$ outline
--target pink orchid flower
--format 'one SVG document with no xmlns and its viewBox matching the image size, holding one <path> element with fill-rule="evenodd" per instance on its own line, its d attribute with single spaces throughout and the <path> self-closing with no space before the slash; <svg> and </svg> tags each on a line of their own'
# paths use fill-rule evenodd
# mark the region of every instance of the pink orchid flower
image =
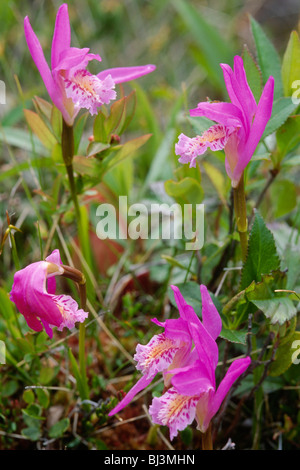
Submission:
<svg viewBox="0 0 300 470">
<path fill-rule="evenodd" d="M 151 72 L 155 69 L 155 65 L 149 65 L 132 67 L 116 68 L 105 70 L 96 75 L 92 75 L 86 68 L 88 63 L 92 60 L 101 61 L 101 57 L 97 54 L 90 53 L 88 48 L 79 49 L 71 46 L 71 32 L 67 4 L 62 4 L 57 13 L 52 45 L 51 56 L 51 71 L 46 61 L 41 45 L 30 24 L 27 16 L 24 21 L 25 36 L 30 52 L 43 80 L 50 97 L 54 104 L 61 112 L 66 123 L 71 126 L 80 109 L 84 108 L 89 110 L 90 114 L 96 114 L 98 108 L 116 98 L 115 84 L 133 80 Z"/>
<path fill-rule="evenodd" d="M 170 387 L 172 370 L 181 367 L 186 366 L 194 362 L 197 356 L 196 348 L 192 349 L 192 336 L 190 330 L 190 324 L 199 325 L 200 321 L 194 310 L 188 306 L 179 290 L 177 286 L 171 286 L 173 290 L 176 303 L 180 314 L 179 318 L 166 320 L 165 322 L 159 322 L 156 318 L 151 321 L 164 328 L 164 332 L 154 336 L 147 345 L 137 345 L 136 352 L 134 358 L 137 362 L 136 368 L 141 371 L 143 375 L 116 407 L 109 414 L 109 416 L 116 414 L 126 406 L 134 397 L 138 393 L 150 384 L 153 379 L 159 372 L 163 373 L 165 387 Z M 203 284 L 200 288 L 202 297 L 202 315 L 203 323 L 214 339 L 218 337 L 222 327 L 221 319 L 210 297 L 206 287 Z"/>
<path fill-rule="evenodd" d="M 154 423 L 167 426 L 169 427 L 171 440 L 177 435 L 179 431 L 184 429 L 196 419 L 197 423 L 197 428 L 204 433 L 207 429 L 213 416 L 217 413 L 225 397 L 236 380 L 249 366 L 251 362 L 250 357 L 236 359 L 230 366 L 225 376 L 217 388 L 215 378 L 215 372 L 218 361 L 218 347 L 216 342 L 202 323 L 197 324 L 191 323 L 191 330 L 197 353 L 197 358 L 193 363 L 189 364 L 184 367 L 172 370 L 173 375 L 171 381 L 172 386 L 159 398 L 155 397 L 149 409 L 149 413 Z M 188 306 L 187 309 L 192 308 Z"/>
<path fill-rule="evenodd" d="M 221 102 L 200 102 L 195 109 L 190 110 L 190 116 L 203 116 L 217 123 L 204 132 L 201 136 L 190 138 L 181 133 L 175 148 L 176 155 L 180 156 L 178 161 L 182 163 L 189 163 L 191 167 L 195 167 L 197 155 L 201 155 L 209 148 L 213 151 L 224 149 L 225 153 L 225 167 L 233 187 L 237 187 L 243 172 L 251 159 L 262 136 L 267 123 L 271 116 L 272 111 L 274 88 L 274 78 L 270 76 L 265 86 L 258 104 L 256 102 L 252 92 L 248 84 L 242 58 L 235 55 L 233 71 L 228 64 L 221 64 L 224 76 L 225 83 L 231 103 Z"/>
<path fill-rule="evenodd" d="M 72 329 L 76 322 L 83 322 L 88 316 L 88 312 L 78 308 L 78 304 L 71 296 L 62 294 L 56 296 L 56 283 L 55 276 L 64 274 L 59 250 L 54 250 L 45 260 L 33 263 L 21 270 L 15 273 L 13 285 L 10 294 L 10 298 L 15 304 L 18 309 L 23 315 L 29 327 L 37 332 L 42 331 L 44 327 L 50 338 L 54 337 L 52 329 L 55 325 L 60 332 L 65 327 Z"/>
</svg>

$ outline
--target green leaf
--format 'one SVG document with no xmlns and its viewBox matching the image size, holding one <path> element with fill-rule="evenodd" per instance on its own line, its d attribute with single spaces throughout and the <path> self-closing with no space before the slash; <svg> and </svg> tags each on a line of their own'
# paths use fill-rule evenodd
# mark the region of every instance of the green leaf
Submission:
<svg viewBox="0 0 300 470">
<path fill-rule="evenodd" d="M 287 321 L 292 319 L 296 315 L 297 311 L 292 301 L 284 291 L 286 286 L 287 277 L 285 272 L 275 271 L 270 274 L 264 275 L 262 277 L 262 281 L 256 284 L 252 283 L 246 290 L 246 296 L 248 300 L 264 313 L 265 316 L 271 320 L 269 321 L 273 324 L 279 323 L 279 325 L 283 325 Z"/>
<path fill-rule="evenodd" d="M 296 207 L 297 203 L 297 193 L 295 185 L 291 181 L 287 180 L 278 180 L 273 183 L 271 189 L 272 205 L 274 212 L 274 217 L 277 218 L 284 216 L 290 212 Z"/>
<path fill-rule="evenodd" d="M 54 378 L 56 374 L 56 370 L 50 367 L 43 367 L 40 372 L 39 381 L 42 385 L 46 385 L 50 383 Z"/>
<path fill-rule="evenodd" d="M 295 352 L 293 345 L 294 341 L 300 341 L 300 332 L 296 330 L 288 341 L 279 346 L 276 352 L 274 361 L 271 365 L 269 369 L 269 375 L 276 377 L 284 373 L 291 365 L 293 361 L 293 356 Z"/>
<path fill-rule="evenodd" d="M 71 350 L 72 349 L 68 349 L 68 354 L 71 366 L 72 372 L 73 373 L 76 380 L 78 391 L 81 398 L 81 399 L 85 399 L 88 395 L 84 382 L 82 379 L 80 371 L 76 360 Z"/>
<path fill-rule="evenodd" d="M 29 126 L 33 132 L 47 149 L 52 150 L 56 143 L 57 143 L 57 139 L 55 137 L 51 132 L 40 116 L 36 113 L 30 110 L 25 109 L 24 112 L 26 120 Z"/>
<path fill-rule="evenodd" d="M 177 203 L 181 204 L 198 204 L 203 200 L 204 194 L 201 184 L 194 178 L 187 177 L 179 181 L 167 180 L 165 183 L 165 189 L 168 195 L 174 198 Z"/>
<path fill-rule="evenodd" d="M 109 138 L 110 139 L 111 134 L 116 133 L 118 126 L 121 126 L 124 121 L 125 115 L 125 105 L 126 99 L 125 97 L 118 100 L 116 101 L 111 105 L 110 110 L 110 114 L 106 120 L 105 119 L 104 125 L 106 134 Z"/>
<path fill-rule="evenodd" d="M 206 69 L 210 77 L 220 89 L 225 90 L 225 86 L 220 63 L 229 63 L 234 54 L 228 42 L 221 37 L 215 25 L 211 25 L 205 20 L 203 15 L 189 2 L 181 0 L 173 0 L 172 4 L 177 10 L 187 27 L 189 32 L 193 37 L 202 56 L 201 60 L 202 64 Z"/>
<path fill-rule="evenodd" d="M 50 402 L 50 398 L 49 393 L 47 389 L 40 388 L 36 388 L 35 391 L 37 397 L 40 404 L 44 409 L 48 408 Z"/>
<path fill-rule="evenodd" d="M 264 132 L 262 138 L 263 139 L 274 132 L 282 126 L 288 118 L 295 110 L 297 108 L 297 104 L 293 103 L 291 99 L 286 97 L 282 97 L 273 102 L 272 114 L 270 119 L 267 124 Z"/>
<path fill-rule="evenodd" d="M 257 308 L 263 312 L 266 317 L 270 319 L 271 323 L 274 324 L 278 323 L 281 325 L 292 318 L 292 317 L 296 315 L 297 311 L 296 307 L 294 306 L 293 302 L 290 298 L 286 297 L 274 297 L 274 298 L 262 300 L 252 300 L 252 302 Z"/>
<path fill-rule="evenodd" d="M 1 395 L 4 397 L 9 397 L 13 395 L 17 391 L 19 386 L 17 381 L 13 380 L 8 380 L 10 381 L 5 382 L 3 386 L 2 385 Z"/>
<path fill-rule="evenodd" d="M 262 275 L 278 270 L 280 265 L 280 261 L 276 249 L 275 241 L 271 231 L 267 228 L 263 219 L 257 211 L 256 213 L 249 239 L 247 258 L 242 269 L 241 286 L 241 290 L 249 286 L 253 281 L 258 282 L 262 281 Z"/>
<path fill-rule="evenodd" d="M 52 438 L 59 438 L 63 436 L 63 435 L 67 430 L 70 424 L 70 422 L 69 418 L 65 418 L 57 422 L 50 428 L 49 433 L 49 437 Z"/>
<path fill-rule="evenodd" d="M 241 344 L 246 344 L 247 334 L 247 330 L 237 330 L 237 331 L 229 329 L 223 328 L 219 336 L 224 339 L 228 340 L 230 342 Z"/>
<path fill-rule="evenodd" d="M 34 402 L 35 401 L 35 397 L 34 392 L 30 389 L 28 389 L 23 392 L 23 401 L 24 399 L 25 403 L 30 404 Z"/>
<path fill-rule="evenodd" d="M 243 61 L 248 83 L 257 103 L 258 103 L 262 92 L 262 74 L 260 69 L 258 65 L 249 50 L 245 44 L 242 55 Z"/>
<path fill-rule="evenodd" d="M 133 139 L 120 146 L 117 146 L 112 149 L 113 151 L 106 157 L 102 160 L 101 169 L 101 176 L 105 173 L 127 158 L 133 156 L 134 152 L 135 152 L 148 141 L 152 134 L 147 134 L 134 139 Z"/>
<path fill-rule="evenodd" d="M 289 96 L 293 94 L 293 89 L 292 85 L 296 80 L 300 80 L 300 39 L 298 34 L 296 31 L 292 31 L 289 40 L 286 50 L 283 57 L 282 68 L 282 78 L 285 96 Z"/>
<path fill-rule="evenodd" d="M 22 428 L 21 434 L 28 439 L 32 441 L 37 441 L 39 440 L 41 436 L 41 432 L 39 428 L 38 427 L 30 426 L 32 427 L 27 427 L 23 429 Z"/>
<path fill-rule="evenodd" d="M 39 404 L 31 403 L 26 408 L 22 410 L 22 413 L 26 415 L 26 416 L 35 420 L 39 420 L 41 421 L 46 419 L 42 416 L 42 409 Z"/>
<path fill-rule="evenodd" d="M 257 57 L 259 66 L 262 72 L 263 84 L 268 80 L 269 76 L 273 76 L 275 81 L 274 88 L 274 98 L 277 99 L 283 96 L 283 88 L 281 74 L 281 63 L 280 58 L 275 48 L 257 21 L 252 17 L 250 17 L 251 28 L 256 48 Z"/>
<path fill-rule="evenodd" d="M 285 122 L 278 130 L 276 134 L 277 147 L 280 158 L 280 161 L 290 152 L 298 146 L 300 142 L 300 115 L 295 115 L 288 118 Z M 282 162 L 283 165 L 287 162 Z M 294 162 L 294 164 L 300 164 L 298 163 Z"/>
<path fill-rule="evenodd" d="M 48 156 L 49 152 L 36 136 L 32 136 L 26 131 L 22 129 L 18 129 L 9 127 L 2 127 L 0 133 L 0 141 L 6 144 L 31 152 L 34 150 L 40 156 Z"/>
<path fill-rule="evenodd" d="M 203 161 L 202 164 L 205 171 L 212 184 L 215 188 L 224 206 L 227 206 L 226 194 L 227 194 L 226 182 L 223 173 L 215 166 L 211 164 L 206 161 Z"/>
</svg>

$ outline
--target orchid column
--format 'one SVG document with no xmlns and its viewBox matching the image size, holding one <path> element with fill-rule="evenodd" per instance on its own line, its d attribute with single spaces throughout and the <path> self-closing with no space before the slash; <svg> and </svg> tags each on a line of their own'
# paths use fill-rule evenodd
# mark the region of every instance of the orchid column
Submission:
<svg viewBox="0 0 300 470">
<path fill-rule="evenodd" d="M 247 253 L 247 217 L 244 187 L 244 170 L 250 161 L 261 138 L 272 112 L 274 85 L 274 78 L 270 76 L 265 86 L 258 105 L 248 84 L 242 58 L 235 55 L 233 71 L 228 64 L 221 64 L 227 90 L 231 103 L 221 102 L 200 102 L 195 109 L 190 110 L 190 116 L 203 116 L 217 123 L 211 127 L 200 136 L 190 138 L 181 133 L 175 148 L 176 154 L 180 156 L 179 163 L 189 163 L 191 167 L 196 167 L 196 157 L 201 155 L 209 148 L 213 151 L 224 149 L 225 153 L 225 165 L 226 171 L 231 181 L 234 194 L 234 205 L 237 227 L 239 233 L 243 260 L 245 260 Z"/>
</svg>

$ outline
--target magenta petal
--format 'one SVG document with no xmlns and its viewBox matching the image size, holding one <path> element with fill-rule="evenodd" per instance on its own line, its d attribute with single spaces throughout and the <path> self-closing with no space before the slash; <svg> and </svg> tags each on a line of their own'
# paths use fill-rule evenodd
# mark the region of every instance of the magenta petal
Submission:
<svg viewBox="0 0 300 470">
<path fill-rule="evenodd" d="M 63 3 L 60 7 L 57 13 L 54 32 L 52 44 L 51 55 L 51 66 L 53 70 L 58 64 L 60 60 L 60 56 L 63 51 L 70 47 L 71 43 L 71 32 L 68 11 L 68 5 Z"/>
<path fill-rule="evenodd" d="M 218 348 L 217 344 L 204 327 L 200 321 L 199 323 L 190 325 L 190 329 L 198 354 L 200 361 L 204 363 L 207 369 L 211 383 L 215 384 L 215 371 L 218 361 Z"/>
<path fill-rule="evenodd" d="M 187 426 L 191 424 L 195 418 L 196 412 L 196 408 L 198 401 L 198 397 L 194 397 L 178 394 L 174 388 L 170 388 L 166 393 L 159 398 L 155 397 L 152 402 L 151 406 L 149 408 L 149 413 L 151 416 L 153 423 L 168 426 L 169 428 L 171 441 L 178 433 L 178 431 L 184 430 Z"/>
<path fill-rule="evenodd" d="M 52 101 L 56 104 L 58 100 L 57 99 L 57 88 L 55 84 L 49 67 L 46 61 L 41 45 L 30 24 L 28 17 L 24 18 L 24 24 L 25 36 L 30 53 L 36 66 L 37 67 Z"/>
<path fill-rule="evenodd" d="M 242 126 L 244 120 L 243 115 L 241 111 L 238 107 L 233 104 L 224 102 L 202 102 L 197 104 L 197 108 L 191 109 L 190 114 L 192 117 L 203 116 L 211 120 L 219 123 L 225 126 L 229 127 L 231 126 L 235 127 Z"/>
<path fill-rule="evenodd" d="M 56 280 L 55 276 L 61 274 L 62 274 L 62 272 L 58 272 L 49 277 L 48 275 L 47 280 L 47 290 L 49 294 L 55 294 L 56 290 Z M 59 267 L 62 263 L 59 250 L 55 249 L 46 259 L 46 261 L 58 265 Z"/>
<path fill-rule="evenodd" d="M 89 61 L 94 60 L 102 61 L 99 55 L 89 53 L 89 48 L 84 48 L 80 49 L 78 48 L 72 47 L 65 50 L 60 54 L 60 60 L 57 65 L 53 72 L 57 72 L 61 70 L 66 70 L 68 71 L 74 68 L 77 69 L 85 69 Z"/>
<path fill-rule="evenodd" d="M 24 316 L 29 326 L 36 331 L 40 331 L 40 320 L 42 319 L 51 325 L 60 326 L 63 320 L 62 314 L 59 309 L 53 301 L 52 295 L 47 293 L 46 288 L 46 283 L 48 263 L 44 261 L 33 263 L 21 270 L 15 273 L 14 277 L 14 281 L 10 295 L 11 300 L 15 303 L 18 309 Z"/>
<path fill-rule="evenodd" d="M 245 149 L 245 151 L 242 162 L 242 166 L 245 168 L 254 153 L 257 146 L 262 136 L 265 129 L 266 125 L 270 118 L 272 113 L 273 100 L 274 92 L 274 77 L 269 77 L 262 94 L 258 104 L 257 110 L 255 115 Z M 240 172 L 240 166 L 238 163 L 236 170 L 238 172 Z"/>
<path fill-rule="evenodd" d="M 185 367 L 176 369 L 172 369 L 170 372 L 174 375 L 171 380 L 172 384 L 180 394 L 192 396 L 202 394 L 214 389 L 214 385 L 211 381 L 210 375 L 205 363 L 198 360 L 193 364 Z"/>
<path fill-rule="evenodd" d="M 126 395 L 113 410 L 110 411 L 108 415 L 112 416 L 120 411 L 126 406 L 130 403 L 130 402 L 138 393 L 149 385 L 153 379 L 153 377 L 149 378 L 142 376 L 138 381 L 129 391 Z"/>
<path fill-rule="evenodd" d="M 102 81 L 110 74 L 115 83 L 121 83 L 133 80 L 152 72 L 156 69 L 156 66 L 149 64 L 144 66 L 122 67 L 109 69 L 102 71 L 97 75 Z"/>
<path fill-rule="evenodd" d="M 249 366 L 251 362 L 250 356 L 245 358 L 237 359 L 231 364 L 225 376 L 221 382 L 215 394 L 211 408 L 212 413 L 211 417 L 217 412 L 222 402 L 233 384 L 237 379 Z"/>
<path fill-rule="evenodd" d="M 250 117 L 250 125 L 257 108 L 257 104 L 251 89 L 249 86 L 243 64 L 243 59 L 239 56 L 235 56 L 234 61 L 234 72 L 236 80 L 240 87 L 243 98 L 244 96 L 243 105 L 244 110 Z"/>
<path fill-rule="evenodd" d="M 219 335 L 221 331 L 222 327 L 222 321 L 220 316 L 213 302 L 205 285 L 201 285 L 200 287 L 202 302 L 202 318 L 203 324 L 207 331 L 209 332 L 213 339 L 216 339 Z"/>
</svg>

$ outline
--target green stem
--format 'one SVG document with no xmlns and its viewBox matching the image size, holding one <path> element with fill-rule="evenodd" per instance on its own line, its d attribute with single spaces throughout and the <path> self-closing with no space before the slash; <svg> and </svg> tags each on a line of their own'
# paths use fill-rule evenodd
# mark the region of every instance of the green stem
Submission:
<svg viewBox="0 0 300 470">
<path fill-rule="evenodd" d="M 212 436 L 211 429 L 211 423 L 205 433 L 202 433 L 202 450 L 213 450 Z"/>
<path fill-rule="evenodd" d="M 77 195 L 73 166 L 74 148 L 74 139 L 73 126 L 68 126 L 63 119 L 62 140 L 62 153 L 68 177 L 70 190 L 71 195 L 75 211 L 78 233 L 80 247 L 86 260 L 87 249 L 85 241 L 84 233 L 80 208 Z M 85 322 L 79 324 L 79 367 L 83 385 L 84 383 L 85 398 L 88 398 L 88 390 L 86 370 L 85 349 Z M 78 282 L 80 297 L 80 306 L 84 311 L 86 307 L 86 281 L 84 275 L 82 275 L 82 279 Z M 76 282 L 70 270 L 65 267 L 69 277 Z"/>
<path fill-rule="evenodd" d="M 240 181 L 238 185 L 234 190 L 234 208 L 236 221 L 237 225 L 237 229 L 239 234 L 242 254 L 242 258 L 243 262 L 246 260 L 248 248 L 248 227 L 247 214 L 245 193 L 244 186 L 244 174 L 242 174 Z"/>
</svg>

